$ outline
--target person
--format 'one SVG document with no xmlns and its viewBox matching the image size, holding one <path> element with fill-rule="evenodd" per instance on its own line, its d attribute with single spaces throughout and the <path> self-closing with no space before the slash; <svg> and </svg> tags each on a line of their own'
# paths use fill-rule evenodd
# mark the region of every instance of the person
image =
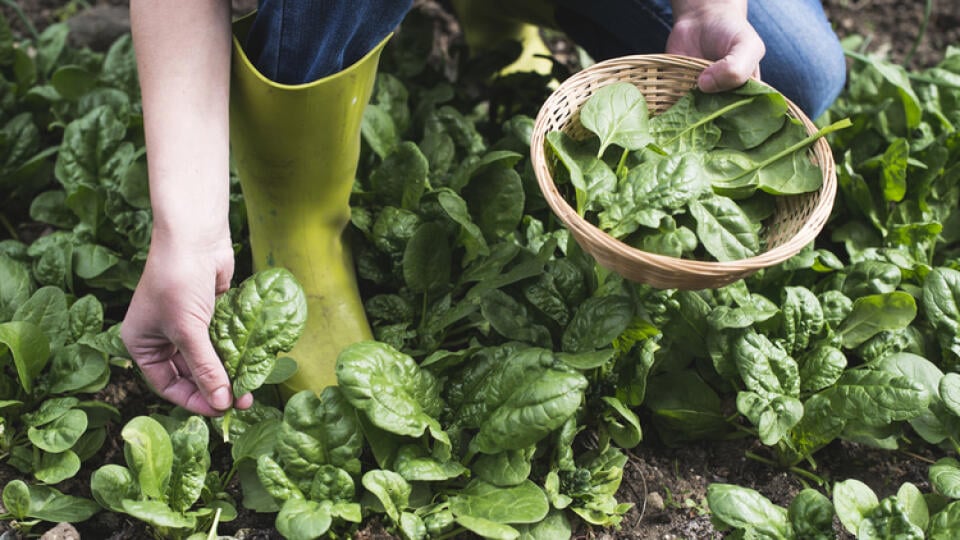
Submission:
<svg viewBox="0 0 960 540">
<path fill-rule="evenodd" d="M 147 262 L 121 327 L 121 338 L 149 384 L 164 398 L 195 413 L 214 416 L 233 406 L 246 409 L 253 402 L 250 394 L 234 399 L 229 380 L 207 336 L 216 296 L 228 289 L 235 264 L 228 222 L 230 149 L 229 109 L 232 36 L 229 0 L 131 0 L 131 26 L 142 94 L 151 199 L 154 222 Z M 557 25 L 597 60 L 625 54 L 663 52 L 688 55 L 715 61 L 697 79 L 701 90 L 712 92 L 737 87 L 751 77 L 761 77 L 789 97 L 813 118 L 823 112 L 841 91 L 845 78 L 844 55 L 818 0 L 604 0 L 551 0 Z M 291 86 L 334 74 L 362 58 L 396 28 L 411 5 L 413 0 L 304 0 L 300 1 L 262 0 L 242 48 L 264 76 Z"/>
</svg>

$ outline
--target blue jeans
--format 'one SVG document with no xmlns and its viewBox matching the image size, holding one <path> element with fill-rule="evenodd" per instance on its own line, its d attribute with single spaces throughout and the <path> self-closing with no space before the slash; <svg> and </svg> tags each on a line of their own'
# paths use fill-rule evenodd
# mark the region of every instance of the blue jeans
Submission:
<svg viewBox="0 0 960 540">
<path fill-rule="evenodd" d="M 336 72 L 360 59 L 394 29 L 411 6 L 413 0 L 260 0 L 259 10 L 245 45 L 249 57 L 266 76 L 278 82 L 293 84 L 311 81 Z M 833 101 L 842 89 L 847 74 L 842 48 L 823 11 L 821 0 L 753 0 L 749 2 L 748 18 L 766 44 L 766 55 L 761 63 L 761 74 L 764 80 L 786 95 L 813 118 L 819 116 Z M 567 34 L 597 60 L 628 54 L 655 53 L 663 52 L 672 23 L 670 0 L 555 0 L 557 23 Z"/>
</svg>

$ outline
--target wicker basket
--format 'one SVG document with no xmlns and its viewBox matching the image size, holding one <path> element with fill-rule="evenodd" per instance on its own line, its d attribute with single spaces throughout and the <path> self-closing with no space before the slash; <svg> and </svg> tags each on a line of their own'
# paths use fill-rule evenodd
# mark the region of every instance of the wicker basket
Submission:
<svg viewBox="0 0 960 540">
<path fill-rule="evenodd" d="M 720 287 L 790 258 L 813 240 L 823 227 L 831 212 L 837 186 L 833 156 L 828 143 L 821 137 L 809 150 L 812 159 L 823 173 L 823 183 L 819 191 L 798 195 L 777 197 L 776 212 L 762 224 L 761 238 L 766 250 L 750 258 L 726 262 L 688 260 L 642 251 L 615 239 L 578 215 L 558 191 L 551 175 L 552 160 L 547 157 L 546 134 L 554 130 L 562 130 L 575 139 L 583 139 L 589 134 L 579 122 L 579 108 L 602 85 L 623 81 L 634 83 L 645 96 L 651 114 L 656 114 L 668 108 L 695 86 L 698 75 L 710 63 L 703 60 L 674 55 L 634 55 L 600 62 L 574 75 L 561 84 L 543 105 L 536 119 L 531 142 L 532 163 L 542 192 L 551 208 L 565 224 L 581 247 L 595 258 L 600 265 L 632 281 L 646 283 L 659 288 L 700 289 Z M 788 101 L 788 114 L 802 121 L 809 133 L 816 133 L 816 127 L 795 104 Z"/>
</svg>

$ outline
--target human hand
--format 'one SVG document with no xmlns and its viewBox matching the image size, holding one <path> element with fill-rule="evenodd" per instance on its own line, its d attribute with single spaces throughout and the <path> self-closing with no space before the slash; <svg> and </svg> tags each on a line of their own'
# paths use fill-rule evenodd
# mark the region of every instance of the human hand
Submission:
<svg viewBox="0 0 960 540">
<path fill-rule="evenodd" d="M 232 406 L 243 409 L 252 405 L 252 396 L 248 394 L 234 401 L 229 379 L 210 341 L 208 326 L 213 314 L 215 295 L 228 290 L 234 266 L 233 252 L 229 238 L 216 242 L 214 246 L 185 246 L 163 240 L 154 235 L 145 268 L 121 327 L 121 336 L 134 361 L 139 365 L 146 380 L 162 397 L 195 413 L 211 416 L 217 415 Z"/>
<path fill-rule="evenodd" d="M 702 72 L 698 79 L 698 85 L 704 92 L 715 92 L 735 88 L 745 83 L 749 77 L 759 78 L 759 63 L 765 52 L 765 47 L 761 39 L 746 17 L 746 1 L 680 1 L 674 2 L 674 25 L 666 45 L 666 53 L 679 54 L 717 61 Z"/>
</svg>

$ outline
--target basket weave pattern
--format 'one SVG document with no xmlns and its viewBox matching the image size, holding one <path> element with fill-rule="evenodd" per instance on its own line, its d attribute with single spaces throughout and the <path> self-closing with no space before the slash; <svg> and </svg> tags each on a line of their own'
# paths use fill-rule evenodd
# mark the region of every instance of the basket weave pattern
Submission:
<svg viewBox="0 0 960 540">
<path fill-rule="evenodd" d="M 821 137 L 809 149 L 810 157 L 823 173 L 823 184 L 818 191 L 800 195 L 776 197 L 776 212 L 762 224 L 761 241 L 765 250 L 750 258 L 726 262 L 688 260 L 642 251 L 615 239 L 578 215 L 557 189 L 552 177 L 553 160 L 547 156 L 546 134 L 558 129 L 577 139 L 586 138 L 590 133 L 580 124 L 579 112 L 582 105 L 600 87 L 617 82 L 629 82 L 641 89 L 652 116 L 667 109 L 695 86 L 699 74 L 710 63 L 703 60 L 674 55 L 635 55 L 616 58 L 595 64 L 564 81 L 542 106 L 536 119 L 531 142 L 531 158 L 541 191 L 553 211 L 565 224 L 581 247 L 595 258 L 600 265 L 632 281 L 647 283 L 659 288 L 699 289 L 720 287 L 790 258 L 813 240 L 823 227 L 831 212 L 837 186 L 833 156 L 828 143 Z M 788 114 L 802 122 L 810 134 L 818 130 L 799 108 L 788 100 Z"/>
</svg>

